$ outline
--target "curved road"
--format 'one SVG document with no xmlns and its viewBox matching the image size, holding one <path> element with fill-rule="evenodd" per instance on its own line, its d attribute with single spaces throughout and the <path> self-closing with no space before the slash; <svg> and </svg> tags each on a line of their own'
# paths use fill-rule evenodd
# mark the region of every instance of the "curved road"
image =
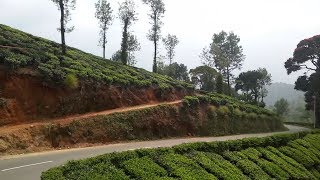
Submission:
<svg viewBox="0 0 320 180">
<path fill-rule="evenodd" d="M 54 151 L 39 153 L 2 157 L 0 157 L 0 180 L 35 180 L 40 179 L 41 172 L 53 167 L 63 164 L 70 160 L 75 160 L 92 157 L 103 154 L 107 153 L 124 151 L 145 148 L 168 147 L 184 143 L 199 142 L 207 142 L 218 141 L 233 140 L 252 137 L 263 137 L 281 133 L 292 133 L 296 132 L 309 130 L 310 129 L 295 126 L 287 125 L 289 131 L 272 133 L 251 134 L 235 135 L 231 136 L 215 137 L 191 138 L 174 139 L 153 141 L 139 142 L 134 142 L 118 144 L 113 144 L 104 146 L 67 150 Z"/>
</svg>

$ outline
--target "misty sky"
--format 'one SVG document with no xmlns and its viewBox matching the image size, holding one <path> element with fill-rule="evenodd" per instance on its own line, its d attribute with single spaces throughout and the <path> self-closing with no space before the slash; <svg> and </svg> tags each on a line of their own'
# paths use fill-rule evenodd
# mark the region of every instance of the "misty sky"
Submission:
<svg viewBox="0 0 320 180">
<path fill-rule="evenodd" d="M 243 71 L 256 69 L 264 66 L 271 74 L 274 82 L 294 83 L 299 74 L 287 75 L 283 64 L 292 54 L 294 49 L 299 41 L 320 33 L 319 13 L 320 1 L 316 0 L 164 0 L 166 7 L 166 12 L 163 20 L 164 24 L 161 34 L 165 35 L 169 33 L 177 35 L 180 41 L 176 51 L 175 61 L 186 64 L 189 69 L 201 65 L 200 54 L 203 48 L 209 45 L 213 34 L 222 30 L 233 31 L 240 36 L 246 58 L 244 64 Z M 56 29 L 59 25 L 59 12 L 52 0 L 0 0 L 0 23 L 14 27 L 32 34 L 60 42 L 60 37 Z M 67 44 L 85 51 L 98 55 L 102 55 L 102 49 L 98 45 L 99 34 L 98 21 L 94 18 L 95 9 L 94 4 L 99 0 L 77 0 L 77 8 L 72 15 L 72 21 L 68 24 L 76 26 L 76 30 L 67 35 Z M 135 53 L 138 61 L 137 66 L 148 70 L 152 70 L 153 44 L 145 38 L 150 26 L 147 15 L 149 8 L 142 4 L 142 0 L 134 0 L 138 6 L 139 20 L 131 28 L 141 44 L 141 51 Z M 117 18 L 108 31 L 107 57 L 111 57 L 114 52 L 120 49 L 122 26 Z M 122 0 L 109 0 L 116 16 L 118 11 L 118 3 Z M 165 56 L 164 46 L 160 46 L 161 54 Z"/>
</svg>

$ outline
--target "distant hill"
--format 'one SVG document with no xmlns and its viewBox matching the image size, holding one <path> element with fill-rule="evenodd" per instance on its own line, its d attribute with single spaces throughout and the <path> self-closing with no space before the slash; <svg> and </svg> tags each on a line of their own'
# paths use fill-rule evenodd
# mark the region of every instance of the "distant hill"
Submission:
<svg viewBox="0 0 320 180">
<path fill-rule="evenodd" d="M 264 100 L 267 106 L 273 106 L 277 100 L 281 99 L 282 98 L 286 99 L 290 102 L 303 101 L 304 93 L 300 91 L 298 91 L 294 89 L 294 85 L 290 84 L 282 83 L 273 83 L 273 84 L 267 87 L 268 92 L 269 92 L 267 97 Z"/>
</svg>

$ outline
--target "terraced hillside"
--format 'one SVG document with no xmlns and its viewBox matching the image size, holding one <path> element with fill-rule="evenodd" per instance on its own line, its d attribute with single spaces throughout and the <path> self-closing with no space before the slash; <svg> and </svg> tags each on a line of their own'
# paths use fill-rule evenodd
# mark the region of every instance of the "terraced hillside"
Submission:
<svg viewBox="0 0 320 180">
<path fill-rule="evenodd" d="M 74 48 L 68 47 L 66 56 L 62 59 L 60 56 L 60 44 L 28 34 L 13 28 L 0 24 L 0 125 L 10 124 L 20 122 L 28 121 L 33 119 L 57 117 L 68 115 L 136 105 L 152 102 L 177 100 L 188 94 L 192 94 L 193 90 L 192 86 L 183 82 L 177 81 L 167 77 L 138 68 L 126 66 L 83 52 Z"/>
<path fill-rule="evenodd" d="M 207 143 L 198 143 L 178 145 L 172 148 L 165 148 L 142 150 L 130 151 L 119 153 L 108 154 L 89 159 L 77 161 L 72 161 L 63 166 L 58 167 L 48 170 L 42 174 L 42 180 L 71 179 L 167 179 L 235 179 L 255 179 L 259 180 L 268 179 L 320 179 L 320 131 L 314 131 L 310 133 L 283 134 L 262 138 L 255 138 L 231 141 Z"/>
</svg>

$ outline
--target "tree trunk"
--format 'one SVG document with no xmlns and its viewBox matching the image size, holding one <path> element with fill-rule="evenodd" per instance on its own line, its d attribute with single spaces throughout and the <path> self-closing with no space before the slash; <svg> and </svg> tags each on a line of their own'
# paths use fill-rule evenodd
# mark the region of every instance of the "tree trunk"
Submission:
<svg viewBox="0 0 320 180">
<path fill-rule="evenodd" d="M 157 17 L 155 13 L 154 16 L 154 32 L 153 36 L 154 44 L 154 52 L 153 67 L 153 72 L 156 73 L 157 73 Z"/>
<path fill-rule="evenodd" d="M 65 37 L 65 29 L 64 20 L 65 16 L 64 11 L 64 5 L 63 0 L 59 0 L 59 3 L 61 15 L 60 23 L 61 29 L 60 27 L 61 33 L 61 41 L 62 55 L 65 55 L 66 53 Z"/>
<path fill-rule="evenodd" d="M 103 30 L 103 57 L 105 60 L 105 56 L 106 42 L 106 24 Z"/>
<path fill-rule="evenodd" d="M 227 91 L 227 95 L 231 96 L 231 92 L 230 81 L 230 76 L 229 67 L 227 67 L 227 83 L 228 87 Z"/>
<path fill-rule="evenodd" d="M 154 48 L 154 53 L 153 68 L 153 72 L 156 73 L 157 73 L 157 58 L 156 60 L 157 56 L 157 42 L 158 41 L 154 40 L 154 46 L 155 50 Z"/>
<path fill-rule="evenodd" d="M 122 41 L 121 50 L 121 60 L 124 65 L 127 65 L 127 58 L 128 54 L 127 53 L 128 45 L 127 40 L 128 42 L 128 32 L 127 34 L 128 29 L 129 19 L 127 18 L 124 23 L 123 37 Z"/>
<path fill-rule="evenodd" d="M 171 62 L 169 62 L 171 66 L 173 58 L 172 55 L 172 50 L 169 50 L 169 60 Z"/>
<path fill-rule="evenodd" d="M 320 128 L 320 101 L 319 94 L 317 94 L 316 96 L 315 94 L 314 104 L 315 108 L 314 106 L 315 121 L 315 126 L 316 128 Z"/>
</svg>

